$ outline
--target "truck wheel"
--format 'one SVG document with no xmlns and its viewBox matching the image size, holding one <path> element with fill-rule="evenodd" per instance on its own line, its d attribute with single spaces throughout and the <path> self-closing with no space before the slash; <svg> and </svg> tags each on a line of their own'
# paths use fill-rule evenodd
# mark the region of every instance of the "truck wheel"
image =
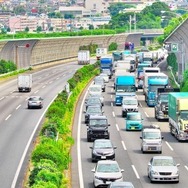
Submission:
<svg viewBox="0 0 188 188">
<path fill-rule="evenodd" d="M 122 117 L 125 117 L 125 115 L 123 111 L 122 113 Z"/>
<path fill-rule="evenodd" d="M 91 142 L 91 138 L 89 137 L 87 137 L 87 142 Z"/>
</svg>

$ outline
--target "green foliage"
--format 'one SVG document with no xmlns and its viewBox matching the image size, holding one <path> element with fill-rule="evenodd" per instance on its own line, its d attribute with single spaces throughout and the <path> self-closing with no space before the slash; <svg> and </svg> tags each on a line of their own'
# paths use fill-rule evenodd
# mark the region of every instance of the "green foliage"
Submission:
<svg viewBox="0 0 188 188">
<path fill-rule="evenodd" d="M 94 54 L 95 53 L 97 48 L 99 47 L 97 46 L 99 45 L 90 43 L 89 45 L 81 46 L 80 45 L 79 50 L 89 50 L 91 54 Z"/>
<path fill-rule="evenodd" d="M 188 92 L 188 70 L 185 70 L 183 76 L 183 80 L 181 84 L 180 89 L 182 92 Z"/>
<path fill-rule="evenodd" d="M 168 55 L 167 60 L 167 65 L 172 67 L 172 70 L 173 72 L 175 76 L 178 69 L 177 59 L 175 53 L 170 53 L 172 54 Z"/>
<path fill-rule="evenodd" d="M 0 60 L 0 74 L 8 73 L 9 72 L 16 70 L 17 67 L 16 66 L 13 62 L 10 61 Z"/>
<path fill-rule="evenodd" d="M 117 50 L 118 45 L 116 44 L 118 43 L 113 42 L 109 45 L 108 50 L 109 51 Z"/>
<path fill-rule="evenodd" d="M 50 182 L 38 181 L 39 182 L 35 182 L 37 183 L 30 187 L 33 188 L 59 188 L 57 186 Z"/>
</svg>

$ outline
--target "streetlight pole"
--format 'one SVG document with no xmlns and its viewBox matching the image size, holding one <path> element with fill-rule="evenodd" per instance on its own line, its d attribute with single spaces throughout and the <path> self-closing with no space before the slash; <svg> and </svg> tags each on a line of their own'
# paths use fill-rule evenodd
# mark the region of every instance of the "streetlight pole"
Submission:
<svg viewBox="0 0 188 188">
<path fill-rule="evenodd" d="M 130 20 L 129 21 L 130 27 L 130 33 L 131 33 L 132 21 L 132 16 L 130 14 L 130 18 L 129 16 Z"/>
</svg>

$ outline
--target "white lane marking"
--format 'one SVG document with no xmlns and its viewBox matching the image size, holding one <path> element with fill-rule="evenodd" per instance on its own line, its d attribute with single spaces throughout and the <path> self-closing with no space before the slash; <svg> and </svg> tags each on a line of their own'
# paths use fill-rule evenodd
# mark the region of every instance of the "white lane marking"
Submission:
<svg viewBox="0 0 188 188">
<path fill-rule="evenodd" d="M 124 150 L 128 150 L 127 149 L 125 145 L 124 141 L 121 141 L 122 145 Z"/>
<path fill-rule="evenodd" d="M 113 102 L 111 102 L 111 106 L 113 107 Z"/>
<path fill-rule="evenodd" d="M 142 104 L 140 102 L 139 104 L 142 109 Z"/>
<path fill-rule="evenodd" d="M 55 79 L 58 80 L 60 78 L 58 77 Z"/>
<path fill-rule="evenodd" d="M 165 142 L 172 152 L 174 150 L 166 140 Z"/>
<path fill-rule="evenodd" d="M 45 85 L 43 86 L 41 87 L 44 88 L 47 86 Z"/>
<path fill-rule="evenodd" d="M 150 116 L 146 113 L 148 112 L 144 112 L 147 117 L 148 117 Z"/>
<path fill-rule="evenodd" d="M 111 99 L 113 97 L 111 94 Z"/>
<path fill-rule="evenodd" d="M 185 167 L 188 172 L 188 168 L 185 164 L 184 168 Z"/>
<path fill-rule="evenodd" d="M 111 93 L 113 90 L 114 89 L 111 89 Z"/>
<path fill-rule="evenodd" d="M 80 144 L 81 136 L 81 123 L 83 108 L 85 102 L 84 102 L 86 98 L 86 94 L 87 96 L 88 90 L 85 94 L 81 104 L 81 108 L 79 114 L 78 124 L 77 139 L 77 151 L 78 167 L 79 183 L 80 187 L 79 185 L 80 188 L 84 188 L 83 175 L 82 167 L 81 154 L 81 142 Z"/>
<path fill-rule="evenodd" d="M 8 120 L 11 116 L 11 114 L 7 116 L 5 120 Z"/>
<path fill-rule="evenodd" d="M 113 110 L 112 114 L 114 118 L 115 116 L 115 114 Z"/>
<path fill-rule="evenodd" d="M 119 131 L 119 127 L 118 124 L 115 124 L 117 129 L 117 131 Z"/>
<path fill-rule="evenodd" d="M 39 90 L 38 90 L 34 92 L 35 94 L 39 92 Z"/>
<path fill-rule="evenodd" d="M 2 97 L 1 99 L 0 97 L 0 100 L 4 99 L 6 97 Z"/>
<path fill-rule="evenodd" d="M 134 165 L 131 165 L 135 174 L 138 180 L 139 179 L 140 179 L 139 175 Z"/>
<path fill-rule="evenodd" d="M 10 92 L 10 94 L 14 93 L 16 90 L 14 90 Z"/>
<path fill-rule="evenodd" d="M 136 95 L 137 100 L 138 98 L 138 96 Z"/>
<path fill-rule="evenodd" d="M 16 108 L 16 110 L 20 108 L 22 106 L 20 105 L 19 104 Z"/>
<path fill-rule="evenodd" d="M 51 84 L 53 82 L 51 81 L 47 83 Z"/>
<path fill-rule="evenodd" d="M 18 166 L 13 180 L 11 186 L 11 188 L 15 188 L 16 186 L 17 181 L 21 168 L 23 164 L 23 162 L 28 151 L 29 147 L 30 146 L 32 141 L 37 129 L 38 129 L 39 126 L 41 121 L 49 107 L 55 99 L 58 96 L 56 95 L 52 100 L 48 106 L 46 108 L 41 116 L 34 129 L 28 141 L 24 151 L 21 158 Z"/>
</svg>

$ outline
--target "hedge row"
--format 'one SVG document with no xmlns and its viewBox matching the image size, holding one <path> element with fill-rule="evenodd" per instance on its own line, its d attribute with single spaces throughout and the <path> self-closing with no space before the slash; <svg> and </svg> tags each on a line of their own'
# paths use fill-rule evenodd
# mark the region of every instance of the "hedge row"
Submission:
<svg viewBox="0 0 188 188">
<path fill-rule="evenodd" d="M 72 78 L 68 80 L 70 87 L 71 94 L 68 98 L 66 91 L 62 91 L 57 97 L 51 105 L 48 110 L 46 114 L 46 119 L 43 125 L 38 138 L 38 143 L 32 153 L 30 168 L 30 172 L 29 177 L 26 183 L 26 187 L 37 188 L 66 188 L 70 184 L 69 180 L 64 173 L 69 167 L 71 160 L 70 151 L 71 147 L 74 142 L 73 138 L 71 136 L 72 125 L 76 103 L 79 98 L 79 96 L 82 91 L 88 83 L 95 75 L 99 74 L 98 61 L 94 65 L 87 65 L 77 71 Z"/>
</svg>

